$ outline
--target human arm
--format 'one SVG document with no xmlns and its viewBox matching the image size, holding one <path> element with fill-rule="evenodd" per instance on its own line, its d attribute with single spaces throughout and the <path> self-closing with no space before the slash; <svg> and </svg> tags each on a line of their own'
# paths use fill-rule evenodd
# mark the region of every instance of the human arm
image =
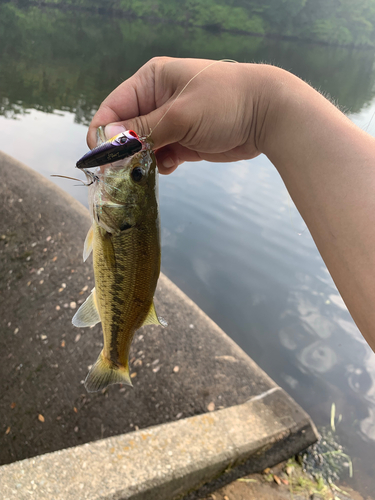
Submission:
<svg viewBox="0 0 375 500">
<path fill-rule="evenodd" d="M 266 154 L 279 171 L 296 205 L 304 219 L 350 312 L 370 346 L 375 350 L 375 254 L 374 250 L 375 234 L 375 140 L 355 126 L 334 106 L 321 95 L 301 80 L 287 72 L 275 67 L 264 65 L 220 63 L 211 66 L 194 79 L 170 109 L 171 104 L 187 82 L 211 61 L 160 58 L 150 62 L 108 96 L 95 116 L 89 131 L 89 146 L 94 146 L 95 128 L 113 122 L 123 122 L 126 128 L 133 128 L 139 135 L 147 135 L 151 128 L 160 171 L 164 173 L 172 172 L 180 162 L 204 159 L 210 161 L 233 161 L 252 158 L 262 152 Z M 168 158 L 173 167 L 167 169 L 163 164 Z"/>
<path fill-rule="evenodd" d="M 324 260 L 354 320 L 370 346 L 375 352 L 375 139 L 356 126 L 330 102 L 304 82 L 289 73 L 275 68 L 268 77 L 272 95 L 277 96 L 277 101 L 268 118 L 259 145 L 278 170 L 294 202 L 305 221 Z"/>
</svg>

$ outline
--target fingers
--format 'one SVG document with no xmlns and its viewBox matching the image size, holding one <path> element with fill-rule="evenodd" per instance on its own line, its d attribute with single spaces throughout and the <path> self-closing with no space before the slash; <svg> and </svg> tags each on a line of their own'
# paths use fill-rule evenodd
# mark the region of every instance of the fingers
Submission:
<svg viewBox="0 0 375 500">
<path fill-rule="evenodd" d="M 96 137 L 97 129 L 100 125 L 107 123 L 115 122 L 119 120 L 118 116 L 112 109 L 107 107 L 102 104 L 98 111 L 91 122 L 89 128 L 87 135 L 87 143 L 90 149 L 92 149 L 97 145 L 96 141 Z"/>
<path fill-rule="evenodd" d="M 90 125 L 87 137 L 88 147 L 93 148 L 96 144 L 96 131 L 99 126 L 104 126 L 110 123 L 116 122 L 120 122 L 140 114 L 140 101 L 144 103 L 142 109 L 147 113 L 155 109 L 154 94 L 152 89 L 145 96 L 144 87 L 150 90 L 150 84 L 146 82 L 148 79 L 151 83 L 154 79 L 153 75 L 154 71 L 153 65 L 149 62 L 130 78 L 117 87 L 102 103 L 99 109 L 96 113 Z"/>
<path fill-rule="evenodd" d="M 177 143 L 176 143 L 157 149 L 155 153 L 156 157 L 159 171 L 162 174 L 167 175 L 171 173 L 181 164 L 186 161 L 200 161 L 201 159 L 198 153 L 182 146 Z"/>
<path fill-rule="evenodd" d="M 110 124 L 122 125 L 126 129 L 133 129 L 139 136 L 151 136 L 152 141 L 157 148 L 180 141 L 188 132 L 191 125 L 191 113 L 188 113 L 192 103 L 183 99 L 186 96 L 176 99 L 186 83 L 197 73 L 201 67 L 207 66 L 208 61 L 198 60 L 184 60 L 162 57 L 153 59 L 142 67 L 131 77 L 114 90 L 103 102 L 91 122 L 87 138 L 90 149 L 96 145 L 96 128 Z"/>
<path fill-rule="evenodd" d="M 157 102 L 156 81 L 164 65 L 171 58 L 154 58 L 141 67 L 133 76 L 125 81 L 112 92 L 102 103 L 99 109 L 95 115 L 90 125 L 87 137 L 87 142 L 90 148 L 96 146 L 96 129 L 100 126 L 104 126 L 110 123 L 119 122 L 127 129 L 132 128 L 140 135 L 148 135 L 152 126 L 156 125 L 157 121 L 161 116 L 162 113 L 146 117 L 164 103 Z M 171 94 L 164 90 L 164 101 L 168 100 Z"/>
<path fill-rule="evenodd" d="M 178 166 L 183 162 L 172 150 L 168 151 L 162 151 L 168 147 L 156 151 L 155 153 L 157 161 L 158 169 L 161 174 L 168 175 L 175 171 Z"/>
<path fill-rule="evenodd" d="M 181 110 L 181 103 L 178 101 L 174 102 L 173 97 L 159 108 L 152 111 L 146 115 L 133 117 L 135 118 L 120 121 L 117 114 L 112 108 L 108 108 L 106 102 L 100 107 L 91 124 L 88 135 L 88 144 L 90 148 L 96 147 L 96 130 L 99 125 L 107 124 L 105 128 L 105 134 L 108 139 L 125 130 L 133 130 L 141 137 L 145 137 L 150 138 L 155 149 L 177 142 L 181 141 L 187 133 L 189 129 L 189 124 L 186 118 L 186 113 Z M 163 118 L 168 114 L 168 119 Z"/>
<path fill-rule="evenodd" d="M 107 107 L 106 103 L 101 106 L 91 123 L 87 137 L 87 141 L 90 148 L 96 147 L 96 129 L 101 125 L 106 125 L 106 137 L 110 138 L 119 133 L 125 130 L 133 130 L 141 137 L 146 137 L 150 136 L 155 148 L 161 147 L 168 144 L 180 141 L 186 132 L 176 121 L 171 119 L 172 115 L 171 112 L 168 120 L 163 120 L 164 116 L 172 102 L 168 101 L 166 104 L 148 114 L 124 120 L 120 120 L 118 114 L 111 108 Z"/>
</svg>

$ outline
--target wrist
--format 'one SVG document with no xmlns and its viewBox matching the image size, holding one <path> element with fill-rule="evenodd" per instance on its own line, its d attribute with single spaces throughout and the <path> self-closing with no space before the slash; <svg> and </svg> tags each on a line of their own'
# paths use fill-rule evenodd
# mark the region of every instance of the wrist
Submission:
<svg viewBox="0 0 375 500">
<path fill-rule="evenodd" d="M 278 146 L 276 139 L 279 135 L 279 133 L 286 125 L 285 117 L 290 105 L 289 100 L 292 99 L 292 87 L 297 83 L 292 80 L 303 82 L 290 73 L 277 67 L 264 64 L 241 64 L 242 74 L 243 77 L 242 82 L 243 86 L 242 90 L 246 100 L 243 106 L 245 115 L 244 121 L 247 130 L 246 147 L 251 157 L 256 155 L 252 154 L 255 150 L 257 154 L 263 153 L 269 157 Z"/>
<path fill-rule="evenodd" d="M 263 82 L 263 89 L 257 127 L 257 143 L 259 150 L 267 156 L 275 166 L 283 177 L 292 174 L 296 169 L 307 173 L 311 167 L 315 168 L 316 162 L 332 164 L 336 161 L 337 150 L 343 152 L 352 148 L 352 141 L 360 131 L 341 111 L 322 95 L 305 82 L 289 72 L 276 67 L 263 65 L 261 71 Z"/>
<path fill-rule="evenodd" d="M 288 135 L 288 129 L 293 120 L 296 118 L 291 110 L 293 106 L 293 95 L 300 83 L 305 86 L 304 82 L 290 73 L 280 68 L 273 66 L 260 63 L 257 67 L 257 106 L 253 108 L 256 110 L 254 140 L 259 151 L 270 158 L 275 156 L 275 152 L 280 153 L 280 148 L 283 144 L 281 137 L 283 134 Z"/>
</svg>

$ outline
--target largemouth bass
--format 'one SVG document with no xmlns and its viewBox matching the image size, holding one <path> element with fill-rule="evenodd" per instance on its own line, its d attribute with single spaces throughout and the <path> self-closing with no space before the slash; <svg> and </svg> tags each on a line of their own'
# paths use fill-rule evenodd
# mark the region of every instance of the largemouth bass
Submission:
<svg viewBox="0 0 375 500">
<path fill-rule="evenodd" d="M 151 324 L 166 326 L 165 321 L 157 316 L 153 302 L 153 298 L 160 272 L 160 233 L 157 180 L 158 175 L 155 156 L 149 145 L 143 141 L 141 151 L 131 156 L 104 168 L 104 171 L 95 173 L 85 170 L 89 183 L 89 202 L 92 219 L 92 225 L 84 243 L 84 260 L 93 252 L 95 288 L 74 316 L 72 322 L 77 327 L 91 326 L 101 321 L 104 339 L 104 346 L 97 360 L 86 377 L 85 386 L 89 392 L 99 391 L 111 384 L 122 383 L 131 385 L 128 357 L 131 343 L 136 330 L 144 325 Z M 101 128 L 98 133 L 103 137 Z"/>
</svg>

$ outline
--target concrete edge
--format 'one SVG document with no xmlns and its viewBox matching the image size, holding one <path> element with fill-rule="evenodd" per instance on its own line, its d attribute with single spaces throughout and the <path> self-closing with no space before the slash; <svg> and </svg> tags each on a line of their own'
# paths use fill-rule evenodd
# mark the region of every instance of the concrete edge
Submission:
<svg viewBox="0 0 375 500">
<path fill-rule="evenodd" d="M 293 455 L 316 441 L 317 431 L 309 416 L 280 387 L 275 387 L 243 404 L 210 413 L 181 420 L 51 453 L 0 467 L 0 480 L 3 500 L 30 498 L 64 500 L 74 499 L 139 500 L 170 500 L 180 498 L 194 499 L 246 473 L 259 471 Z"/>
<path fill-rule="evenodd" d="M 236 358 L 241 358 L 256 373 L 262 372 L 262 378 L 272 387 L 278 387 L 275 381 L 263 370 L 259 366 L 220 326 L 197 305 L 194 301 L 163 273 L 161 271 L 159 278 L 158 287 L 167 286 L 170 294 L 180 298 L 185 303 L 186 307 L 195 312 L 193 314 L 203 319 L 207 326 L 214 330 L 217 337 L 224 340 L 227 345 L 230 345 Z"/>
</svg>

